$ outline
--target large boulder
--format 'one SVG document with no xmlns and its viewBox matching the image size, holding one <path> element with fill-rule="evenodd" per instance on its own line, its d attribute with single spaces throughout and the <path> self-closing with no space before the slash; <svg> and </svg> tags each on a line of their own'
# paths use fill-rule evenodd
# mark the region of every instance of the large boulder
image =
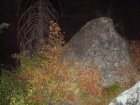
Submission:
<svg viewBox="0 0 140 105">
<path fill-rule="evenodd" d="M 111 19 L 107 17 L 102 17 L 90 21 L 83 27 L 82 27 L 80 31 L 75 34 L 70 41 L 70 42 L 67 49 L 66 50 L 61 56 L 62 60 L 68 61 L 71 60 L 77 62 L 78 62 L 78 64 L 86 63 L 92 67 L 94 66 L 95 67 L 99 68 L 103 77 L 104 81 L 103 81 L 102 85 L 106 87 L 113 85 L 116 81 L 127 80 L 126 76 L 123 76 L 126 78 L 121 78 L 117 76 L 115 70 L 114 72 L 114 68 L 118 68 L 123 66 L 124 68 L 128 68 L 130 63 L 129 61 L 128 44 L 117 32 L 113 23 L 112 19 Z"/>
<path fill-rule="evenodd" d="M 109 104 L 110 105 L 140 105 L 140 81 L 138 82 L 131 88 L 127 90 L 122 93 Z"/>
</svg>

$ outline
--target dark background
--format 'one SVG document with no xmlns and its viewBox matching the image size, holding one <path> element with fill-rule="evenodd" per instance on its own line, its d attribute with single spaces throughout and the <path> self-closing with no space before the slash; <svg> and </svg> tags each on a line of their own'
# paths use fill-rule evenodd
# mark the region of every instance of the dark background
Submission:
<svg viewBox="0 0 140 105">
<path fill-rule="evenodd" d="M 57 11 L 59 16 L 58 21 L 59 25 L 62 30 L 62 32 L 66 32 L 65 37 L 66 42 L 68 42 L 72 37 L 75 33 L 79 31 L 81 27 L 82 27 L 89 21 L 96 18 L 103 16 L 108 16 L 113 19 L 114 25 L 119 24 L 117 28 L 117 30 L 120 34 L 121 35 L 128 40 L 139 40 L 140 38 L 140 0 L 50 0 L 50 1 L 52 5 Z M 9 69 L 12 67 L 10 66 L 16 66 L 16 62 L 13 58 L 12 60 L 11 54 L 18 53 L 19 53 L 19 49 L 17 45 L 17 25 L 18 21 L 17 12 L 17 0 L 0 0 L 0 24 L 3 23 L 10 23 L 10 27 L 8 29 L 4 29 L 2 34 L 1 32 L 0 35 L 0 66 L 4 66 L 3 65 Z M 19 17 L 26 8 L 25 7 L 27 0 L 24 0 L 20 6 L 20 11 L 21 11 L 18 15 Z M 30 5 L 30 1 L 26 6 L 28 8 Z"/>
</svg>

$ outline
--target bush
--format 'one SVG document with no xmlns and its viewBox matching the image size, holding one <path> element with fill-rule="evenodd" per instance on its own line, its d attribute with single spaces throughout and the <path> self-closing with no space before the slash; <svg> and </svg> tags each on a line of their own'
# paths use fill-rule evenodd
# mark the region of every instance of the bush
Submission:
<svg viewBox="0 0 140 105">
<path fill-rule="evenodd" d="M 8 104 L 13 102 L 15 101 L 19 102 L 20 101 L 21 103 L 22 99 L 23 95 L 25 95 L 22 93 L 26 90 L 25 86 L 26 82 L 24 81 L 19 81 L 18 79 L 18 75 L 17 71 L 10 72 L 6 70 L 2 70 L 2 73 L 0 77 L 0 104 L 3 105 L 10 105 Z M 16 105 L 14 104 L 10 104 L 11 105 Z"/>
</svg>

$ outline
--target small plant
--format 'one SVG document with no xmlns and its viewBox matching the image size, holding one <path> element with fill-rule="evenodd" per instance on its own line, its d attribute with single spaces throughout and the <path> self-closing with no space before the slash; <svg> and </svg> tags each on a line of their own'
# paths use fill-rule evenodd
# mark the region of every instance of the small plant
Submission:
<svg viewBox="0 0 140 105">
<path fill-rule="evenodd" d="M 106 105 L 111 101 L 118 95 L 122 92 L 122 85 L 121 84 L 116 82 L 115 84 L 109 87 L 103 89 L 100 102 L 97 104 L 100 105 Z M 103 104 L 103 103 L 104 103 L 105 104 Z"/>
<path fill-rule="evenodd" d="M 72 100 L 70 101 L 74 101 L 76 104 L 77 105 L 92 105 L 96 103 L 101 99 L 99 98 L 102 93 L 103 88 L 101 84 L 102 80 L 102 77 L 99 70 L 98 69 L 93 67 L 92 69 L 89 69 L 87 64 L 83 64 L 81 65 L 85 65 L 83 69 L 84 70 L 80 69 L 79 70 L 80 65 L 75 64 L 76 66 L 76 68 L 75 69 L 71 69 L 72 73 L 71 72 L 72 76 L 71 75 L 72 79 L 72 82 L 70 90 L 73 92 Z M 71 61 L 70 64 L 71 66 Z"/>
<path fill-rule="evenodd" d="M 96 97 L 96 96 L 100 95 L 102 91 L 102 87 L 100 83 L 101 83 L 102 79 L 101 75 L 99 71 L 99 70 L 94 68 L 93 70 L 86 70 L 78 71 L 77 75 L 78 83 L 80 88 L 86 90 L 87 93 L 92 94 Z"/>
<path fill-rule="evenodd" d="M 21 54 L 13 54 L 12 56 L 13 58 L 18 60 L 19 62 L 20 60 L 20 69 L 24 69 L 24 71 L 27 67 L 32 66 L 37 66 L 38 62 L 41 62 L 41 59 L 38 53 L 35 53 L 31 56 L 28 55 L 28 51 L 27 53 Z"/>
<path fill-rule="evenodd" d="M 26 83 L 27 82 L 23 81 L 22 82 L 18 80 L 18 74 L 17 76 L 18 72 L 16 71 L 10 72 L 6 70 L 2 70 L 2 73 L 0 77 L 0 104 L 3 105 L 9 105 L 9 104 L 11 101 L 11 103 L 16 101 L 20 102 L 18 101 L 22 101 L 23 98 L 24 100 L 23 95 L 24 95 L 23 91 L 25 91 L 25 88 L 24 87 Z M 17 105 L 15 103 L 14 105 Z M 10 104 L 11 105 L 12 105 L 14 104 Z"/>
<path fill-rule="evenodd" d="M 137 71 L 135 70 L 131 67 L 127 68 L 121 67 L 115 70 L 116 74 L 118 77 L 119 78 L 118 82 L 119 82 L 123 85 L 127 87 L 129 87 L 133 85 L 136 79 L 135 79 L 137 76 Z"/>
<path fill-rule="evenodd" d="M 129 41 L 130 46 L 130 50 L 131 62 L 135 68 L 136 69 L 139 71 L 140 71 L 140 44 L 139 40 L 131 40 L 133 41 Z"/>
<path fill-rule="evenodd" d="M 8 28 L 10 24 L 8 23 L 3 23 L 1 24 L 0 25 L 0 33 L 2 33 L 2 29 L 4 28 Z"/>
</svg>

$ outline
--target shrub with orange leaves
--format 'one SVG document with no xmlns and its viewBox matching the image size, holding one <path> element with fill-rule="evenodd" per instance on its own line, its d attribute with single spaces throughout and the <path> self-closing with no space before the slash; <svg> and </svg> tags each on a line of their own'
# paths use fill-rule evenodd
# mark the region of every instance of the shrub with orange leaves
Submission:
<svg viewBox="0 0 140 105">
<path fill-rule="evenodd" d="M 64 43 L 64 36 L 61 34 L 59 26 L 55 23 L 54 22 L 50 22 L 50 32 L 49 36 L 47 44 L 45 40 L 39 40 L 42 45 L 42 46 L 38 52 L 38 57 L 39 55 L 41 59 L 40 59 L 33 65 L 27 67 L 26 70 L 21 70 L 19 77 L 20 80 L 24 80 L 28 81 L 27 88 L 27 93 L 31 93 L 26 99 L 27 101 L 32 100 L 36 100 L 36 102 L 42 102 L 42 104 L 47 103 L 53 102 L 64 101 L 76 101 L 75 93 L 77 92 L 71 90 L 72 85 L 76 82 L 77 85 L 80 90 L 84 91 L 88 94 L 94 95 L 92 96 L 95 97 L 101 94 L 103 88 L 100 84 L 100 83 L 102 79 L 100 73 L 98 69 L 94 68 L 91 70 L 80 70 L 76 69 L 76 73 L 75 71 L 70 69 L 69 66 L 70 66 L 68 62 L 60 62 L 60 56 L 61 52 L 63 52 L 65 48 Z M 76 81 L 71 77 L 75 76 L 76 77 Z M 33 90 L 32 91 L 32 92 L 29 91 Z"/>
<path fill-rule="evenodd" d="M 129 68 L 120 67 L 116 69 L 115 70 L 117 77 L 118 75 L 119 80 L 117 82 L 121 83 L 125 88 L 129 88 L 130 87 L 137 81 L 138 73 L 135 69 L 134 71 L 134 69 L 131 65 Z"/>
<path fill-rule="evenodd" d="M 92 96 L 96 96 L 95 97 L 101 94 L 103 88 L 100 83 L 101 83 L 102 79 L 100 72 L 97 68 L 93 68 L 92 70 L 84 70 L 78 71 L 77 75 L 78 83 L 79 87 L 82 89 L 86 90 L 87 93 L 92 94 L 94 95 Z"/>
<path fill-rule="evenodd" d="M 129 41 L 130 49 L 131 60 L 134 67 L 139 71 L 140 71 L 140 41 L 138 40 L 131 40 L 133 41 Z"/>
<path fill-rule="evenodd" d="M 75 63 L 69 62 L 72 63 L 74 66 L 75 64 L 74 68 L 69 69 L 72 71 L 71 74 L 72 82 L 70 90 L 74 93 L 71 96 L 71 100 L 75 102 L 76 105 L 91 105 L 95 104 L 96 101 L 98 104 L 97 100 L 99 101 L 100 99 L 99 98 L 102 93 L 102 91 L 104 88 L 101 84 L 102 80 L 103 80 L 99 70 L 98 68 L 90 68 L 89 69 L 88 64 L 82 63 L 81 64 L 74 62 Z M 83 68 L 81 68 L 81 65 L 85 67 Z"/>
<path fill-rule="evenodd" d="M 37 65 L 29 66 L 25 69 L 27 70 L 22 70 L 20 73 L 19 78 L 28 81 L 28 85 L 27 88 L 31 89 L 35 92 L 29 97 L 28 96 L 28 100 L 33 99 L 37 101 L 41 101 L 43 105 L 43 103 L 49 103 L 52 99 L 54 102 L 59 101 L 66 101 L 67 97 L 68 94 L 70 93 L 68 89 L 70 86 L 71 81 L 70 80 L 70 75 L 71 71 L 69 70 L 68 69 L 68 65 L 64 62 L 62 63 L 61 64 L 59 59 L 60 55 L 64 48 L 63 46 L 65 42 L 64 41 L 64 36 L 61 34 L 59 26 L 55 23 L 51 21 L 50 24 L 50 32 L 47 44 L 46 41 L 42 40 L 40 40 L 40 42 L 42 45 L 38 53 L 38 57 L 39 55 L 41 59 L 35 64 Z"/>
</svg>

